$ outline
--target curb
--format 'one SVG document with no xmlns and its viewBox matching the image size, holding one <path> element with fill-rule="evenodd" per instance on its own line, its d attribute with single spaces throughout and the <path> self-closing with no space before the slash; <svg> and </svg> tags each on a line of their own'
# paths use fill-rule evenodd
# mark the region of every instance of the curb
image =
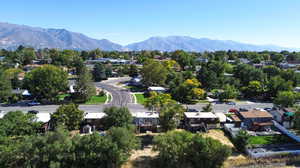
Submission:
<svg viewBox="0 0 300 168">
<path fill-rule="evenodd" d="M 137 104 L 137 99 L 134 93 L 129 93 L 132 95 L 133 99 L 133 103 L 136 104 Z"/>
<path fill-rule="evenodd" d="M 107 98 L 104 104 L 107 104 L 113 100 L 113 97 L 111 93 L 106 91 L 106 96 Z M 109 101 L 109 97 L 110 95 L 111 99 Z"/>
</svg>

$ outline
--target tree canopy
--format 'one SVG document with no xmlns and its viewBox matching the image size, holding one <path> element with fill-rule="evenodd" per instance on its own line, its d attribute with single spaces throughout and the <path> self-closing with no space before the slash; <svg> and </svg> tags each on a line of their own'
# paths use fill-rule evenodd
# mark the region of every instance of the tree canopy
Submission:
<svg viewBox="0 0 300 168">
<path fill-rule="evenodd" d="M 80 124 L 82 121 L 84 117 L 84 111 L 78 109 L 78 105 L 74 104 L 70 104 L 66 105 L 62 105 L 52 114 L 51 115 L 51 119 L 50 121 L 53 127 L 57 127 L 59 125 L 63 125 L 69 130 L 74 130 L 79 129 Z"/>
<path fill-rule="evenodd" d="M 104 124 L 107 129 L 111 128 L 112 127 L 125 127 L 129 128 L 132 124 L 133 118 L 128 108 L 126 107 L 117 107 L 113 106 L 104 109 L 104 112 L 106 115 L 104 119 Z"/>
<path fill-rule="evenodd" d="M 222 144 L 218 141 L 210 138 L 205 138 L 198 134 L 193 134 L 186 131 L 172 131 L 165 134 L 155 137 L 154 142 L 154 149 L 159 152 L 158 158 L 160 167 L 170 167 L 179 168 L 183 167 L 210 168 L 218 168 L 222 167 L 224 161 L 229 157 L 231 153 L 231 149 L 229 147 Z"/>
<path fill-rule="evenodd" d="M 68 74 L 61 69 L 61 68 L 51 65 L 44 65 L 44 66 L 36 68 L 25 75 L 24 83 L 24 87 L 29 90 L 33 97 L 39 100 L 43 100 L 44 99 L 50 101 L 55 101 L 57 96 L 60 92 L 66 91 L 68 87 L 67 75 Z"/>
</svg>

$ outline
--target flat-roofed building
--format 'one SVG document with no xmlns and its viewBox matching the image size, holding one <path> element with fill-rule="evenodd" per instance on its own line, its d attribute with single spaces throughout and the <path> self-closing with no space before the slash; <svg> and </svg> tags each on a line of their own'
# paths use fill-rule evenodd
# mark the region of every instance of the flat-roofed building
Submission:
<svg viewBox="0 0 300 168">
<path fill-rule="evenodd" d="M 134 113 L 133 115 L 134 119 L 134 123 L 136 126 L 139 132 L 150 131 L 156 132 L 159 126 L 159 113 L 155 112 L 141 112 L 137 113 Z"/>
<path fill-rule="evenodd" d="M 214 113 L 210 112 L 185 112 L 184 115 L 184 125 L 187 130 L 194 131 L 205 131 L 208 129 L 216 128 L 220 127 L 220 121 L 219 119 Z"/>
</svg>

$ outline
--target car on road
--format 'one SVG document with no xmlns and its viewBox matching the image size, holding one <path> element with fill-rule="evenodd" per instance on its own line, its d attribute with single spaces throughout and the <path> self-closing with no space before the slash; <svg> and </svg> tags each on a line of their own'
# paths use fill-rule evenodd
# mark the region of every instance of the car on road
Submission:
<svg viewBox="0 0 300 168">
<path fill-rule="evenodd" d="M 36 101 L 30 101 L 32 102 L 28 102 L 27 105 L 30 106 L 36 106 L 42 104 Z"/>
<path fill-rule="evenodd" d="M 38 114 L 40 112 L 36 110 L 29 110 L 28 113 L 33 114 Z"/>
<path fill-rule="evenodd" d="M 234 102 L 228 102 L 225 104 L 230 105 L 236 105 L 236 103 Z"/>
</svg>

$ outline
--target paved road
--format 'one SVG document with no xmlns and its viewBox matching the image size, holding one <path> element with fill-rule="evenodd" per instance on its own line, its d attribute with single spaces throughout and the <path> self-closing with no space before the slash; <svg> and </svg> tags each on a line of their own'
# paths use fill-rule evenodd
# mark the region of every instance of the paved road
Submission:
<svg viewBox="0 0 300 168">
<path fill-rule="evenodd" d="M 122 88 L 118 83 L 123 82 L 130 80 L 130 77 L 125 77 L 121 78 L 117 78 L 95 83 L 96 86 L 102 88 L 106 90 L 112 94 L 112 101 L 107 104 L 95 105 L 80 105 L 79 107 L 80 109 L 90 113 L 97 113 L 102 112 L 105 107 L 112 106 L 125 106 L 129 108 L 132 113 L 142 112 L 149 111 L 142 106 L 143 105 L 133 103 L 133 99 L 130 93 L 127 89 Z M 227 113 L 229 109 L 234 108 L 248 108 L 246 109 L 273 107 L 273 103 L 261 103 L 241 102 L 236 105 L 218 104 L 213 104 L 213 110 L 216 112 L 220 112 Z M 6 112 L 19 110 L 22 111 L 37 110 L 42 113 L 50 113 L 55 112 L 59 105 L 40 105 L 38 106 L 30 106 L 32 107 L 24 106 L 10 106 L 6 107 L 0 106 L 0 110 L 2 110 Z M 201 111 L 203 107 L 208 104 L 204 104 L 188 105 L 185 107 L 192 108 L 196 109 Z"/>
<path fill-rule="evenodd" d="M 131 103 L 133 103 L 133 99 L 129 91 L 128 90 L 118 86 L 119 83 L 125 82 L 130 80 L 130 78 L 128 77 L 124 77 L 120 78 L 110 79 L 106 81 L 100 82 L 95 83 L 96 87 L 98 87 L 102 88 L 111 93 L 112 97 L 112 101 L 108 103 L 110 104 L 108 105 L 119 106 L 126 106 Z"/>
<path fill-rule="evenodd" d="M 96 86 L 104 89 L 108 91 L 112 94 L 113 98 L 111 102 L 107 104 L 93 105 L 80 105 L 79 108 L 80 109 L 86 112 L 91 113 L 96 113 L 103 112 L 103 108 L 114 105 L 115 106 L 127 106 L 133 114 L 134 113 L 149 111 L 142 106 L 142 105 L 133 103 L 133 99 L 129 91 L 117 85 L 120 82 L 128 81 L 130 78 L 126 77 L 122 78 L 121 78 L 111 79 L 103 82 L 99 82 L 95 83 Z M 5 112 L 14 111 L 18 110 L 26 112 L 32 110 L 36 110 L 40 112 L 41 113 L 51 113 L 55 112 L 59 105 L 45 105 L 31 106 L 27 106 L 24 104 L 19 104 L 21 105 L 11 106 L 0 106 L 0 110 L 4 111 Z"/>
</svg>

